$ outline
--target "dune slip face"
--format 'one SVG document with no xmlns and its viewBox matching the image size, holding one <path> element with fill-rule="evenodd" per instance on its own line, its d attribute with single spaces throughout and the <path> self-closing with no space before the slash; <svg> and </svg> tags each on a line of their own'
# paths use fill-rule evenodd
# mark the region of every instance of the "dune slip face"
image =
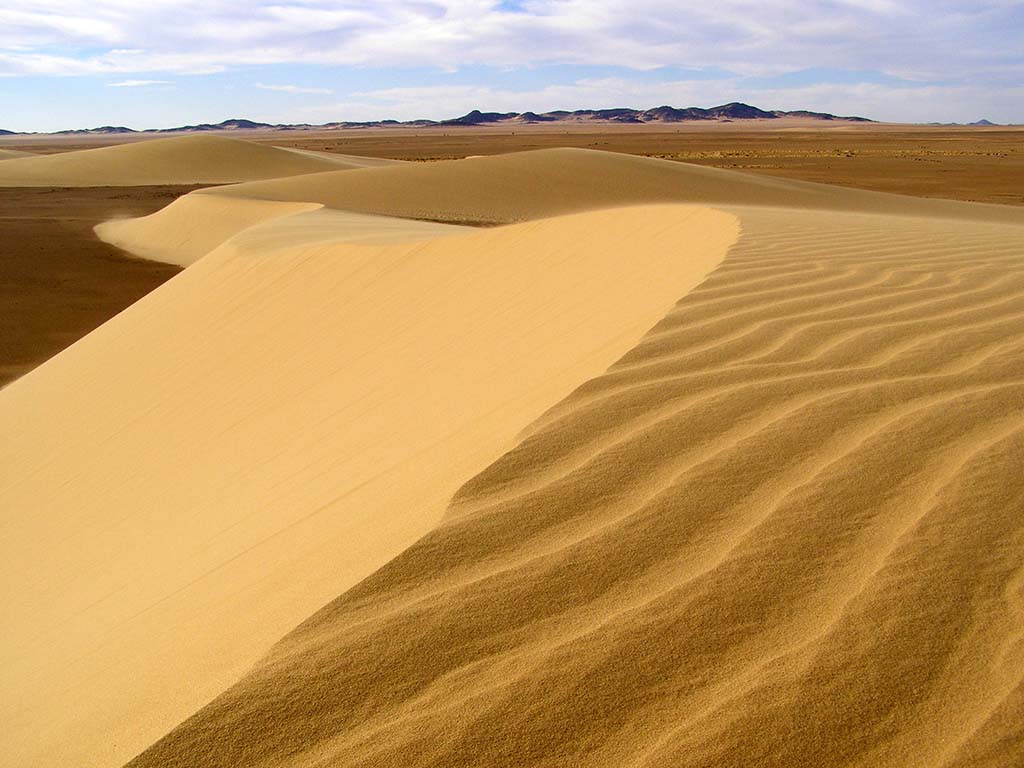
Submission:
<svg viewBox="0 0 1024 768">
<path fill-rule="evenodd" d="M 1008 766 L 1024 761 L 1024 489 L 1019 470 L 1024 454 L 1024 228 L 981 221 L 737 207 L 744 233 L 723 264 L 606 373 L 591 380 L 536 420 L 520 444 L 459 489 L 440 526 L 291 632 L 246 677 L 129 764 L 135 768 L 163 766 L 650 766 Z"/>
<path fill-rule="evenodd" d="M 14 438 L 0 444 L 0 510 L 5 626 L 0 663 L 5 766 L 117 766 L 134 756 L 238 680 L 275 642 L 314 612 L 398 555 L 440 522 L 449 501 L 460 485 L 515 445 L 519 431 L 581 383 L 603 372 L 716 266 L 739 234 L 735 216 L 699 206 L 659 205 L 587 213 L 483 231 L 320 209 L 314 205 L 273 211 L 257 223 L 241 221 L 242 230 L 120 315 L 0 393 L 0 431 Z"/>
</svg>

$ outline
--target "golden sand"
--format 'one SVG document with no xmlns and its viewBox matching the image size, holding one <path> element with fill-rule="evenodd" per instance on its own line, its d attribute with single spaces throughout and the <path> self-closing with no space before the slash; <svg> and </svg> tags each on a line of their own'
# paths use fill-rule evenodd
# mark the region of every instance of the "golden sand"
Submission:
<svg viewBox="0 0 1024 768">
<path fill-rule="evenodd" d="M 286 149 L 209 135 L 196 135 L 154 140 L 53 154 L 11 158 L 0 167 L 0 186 L 117 186 L 238 182 L 334 170 L 386 165 L 395 162 L 293 149 Z"/>
<path fill-rule="evenodd" d="M 798 766 L 1009 766 L 1024 761 L 1024 480 L 1024 220 L 1019 210 L 837 189 L 594 152 L 562 150 L 444 163 L 349 170 L 191 193 L 153 216 L 99 228 L 127 248 L 193 265 L 112 321 L 0 393 L 0 429 L 19 438 L 0 447 L 6 634 L 2 647 L 6 764 L 132 766 Z M 480 221 L 520 223 L 480 231 L 451 224 Z"/>
</svg>

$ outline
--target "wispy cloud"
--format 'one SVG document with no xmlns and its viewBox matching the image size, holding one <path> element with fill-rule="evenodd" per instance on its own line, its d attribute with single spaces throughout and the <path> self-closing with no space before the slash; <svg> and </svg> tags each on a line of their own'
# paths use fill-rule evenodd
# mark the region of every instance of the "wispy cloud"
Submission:
<svg viewBox="0 0 1024 768">
<path fill-rule="evenodd" d="M 1013 0 L 720 0 L 362 0 L 124 0 L 19 0 L 16 8 L 0 8 L 0 77 L 101 76 L 133 83 L 187 75 L 216 75 L 258 69 L 261 83 L 236 90 L 230 109 L 263 110 L 259 90 L 298 94 L 336 94 L 337 108 L 367 117 L 450 115 L 468 107 L 517 108 L 708 103 L 736 98 L 782 109 L 791 106 L 861 113 L 889 119 L 946 120 L 997 114 L 1004 120 L 1024 120 L 1020 90 L 1024 81 L 1024 2 Z M 708 75 L 706 83 L 666 82 L 679 72 L 696 70 Z M 811 68 L 844 75 L 786 81 L 786 77 Z M 347 87 L 365 67 L 374 86 Z M 436 90 L 400 93 L 396 87 L 408 83 Z M 316 80 L 326 68 L 338 68 L 339 78 Z M 796 101 L 815 94 L 821 101 Z M 446 83 L 471 90 L 444 89 Z"/>
<path fill-rule="evenodd" d="M 878 68 L 897 77 L 944 80 L 981 76 L 1018 82 L 1024 67 L 1020 36 L 1024 13 L 1021 3 L 1009 0 L 790 0 L 775 3 L 741 0 L 537 0 L 512 3 L 489 0 L 256 0 L 245 4 L 230 0 L 62 0 L 24 0 L 17 9 L 0 9 L 0 70 L 50 74 L 129 72 L 212 72 L 235 66 L 292 63 L 415 66 L 449 69 L 468 66 L 617 65 L 641 71 L 664 66 L 720 67 L 742 75 L 768 75 L 813 65 L 852 69 Z"/>
<path fill-rule="evenodd" d="M 297 94 L 331 94 L 333 90 L 320 87 L 306 87 L 288 84 L 272 84 L 256 83 L 254 87 L 265 90 Z"/>
<path fill-rule="evenodd" d="M 123 80 L 123 81 L 108 83 L 108 87 L 140 87 L 171 84 L 170 81 L 164 80 Z"/>
</svg>

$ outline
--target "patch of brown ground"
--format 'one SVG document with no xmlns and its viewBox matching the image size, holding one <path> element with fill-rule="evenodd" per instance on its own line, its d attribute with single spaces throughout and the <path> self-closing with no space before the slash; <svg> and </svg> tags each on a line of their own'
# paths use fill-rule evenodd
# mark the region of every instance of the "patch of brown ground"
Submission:
<svg viewBox="0 0 1024 768">
<path fill-rule="evenodd" d="M 159 209 L 195 187 L 136 187 L 128 188 L 0 188 L 0 380 L 1 387 L 56 354 L 179 272 L 179 267 L 127 257 L 122 251 L 97 239 L 91 229 L 96 223 L 118 216 L 142 216 Z"/>
</svg>

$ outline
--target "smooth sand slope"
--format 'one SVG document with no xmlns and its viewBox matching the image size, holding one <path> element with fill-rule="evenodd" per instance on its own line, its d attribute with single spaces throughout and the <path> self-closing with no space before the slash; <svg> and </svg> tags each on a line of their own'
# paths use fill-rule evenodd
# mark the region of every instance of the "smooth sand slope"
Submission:
<svg viewBox="0 0 1024 768">
<path fill-rule="evenodd" d="M 381 244 L 446 231 L 446 226 L 438 223 L 354 213 L 326 208 L 317 203 L 294 203 L 215 196 L 198 196 L 186 195 L 175 202 L 174 211 L 169 211 L 170 206 L 149 216 L 106 221 L 94 228 L 102 240 L 143 258 L 186 266 L 196 261 L 225 242 L 248 230 L 260 232 L 261 248 L 306 244 L 317 242 L 343 240 L 350 243 Z"/>
<path fill-rule="evenodd" d="M 289 213 L 320 207 L 459 224 L 504 224 L 595 209 L 655 202 L 679 202 L 724 205 L 762 205 L 819 210 L 876 212 L 934 217 L 962 217 L 1012 223 L 1020 220 L 1022 213 L 1006 206 L 976 205 L 965 208 L 962 203 L 905 197 L 774 178 L 660 160 L 579 149 L 554 149 L 433 163 L 404 163 L 387 167 L 254 182 L 195 191 L 149 217 L 107 222 L 96 229 L 101 238 L 139 256 L 184 265 L 191 263 L 242 229 Z"/>
<path fill-rule="evenodd" d="M 35 156 L 31 153 L 17 150 L 0 149 L 0 161 L 16 158 L 30 157 Z"/>
<path fill-rule="evenodd" d="M 274 179 L 195 193 L 294 202 L 316 202 L 339 209 L 443 221 L 499 224 L 598 208 L 640 203 L 681 201 L 728 205 L 748 205 L 960 217 L 963 203 L 907 197 L 757 175 L 656 159 L 581 149 L 548 149 L 511 154 L 432 163 L 408 163 L 351 173 L 326 173 L 300 179 Z M 996 221 L 1020 221 L 1021 211 L 1004 206 L 976 205 L 970 215 L 975 219 L 990 218 Z"/>
<path fill-rule="evenodd" d="M 116 766 L 131 758 L 238 679 L 273 643 L 312 613 L 411 545 L 438 522 L 460 484 L 514 446 L 518 431 L 586 379 L 601 373 L 718 263 L 738 234 L 734 216 L 698 207 L 656 206 L 581 215 L 483 231 L 330 212 L 302 213 L 250 228 L 54 359 L 0 392 L 0 431 L 17 437 L 0 446 L 4 620 L 0 710 L 4 731 L 3 766 Z"/>
<path fill-rule="evenodd" d="M 144 249 L 182 227 L 180 264 L 221 243 L 165 286 L 0 394 L 0 429 L 19 438 L 0 448 L 5 610 L 2 707 L 10 765 L 115 765 L 141 751 L 131 765 L 284 768 L 315 766 L 1006 766 L 1024 762 L 1024 480 L 1024 222 L 1017 210 L 877 195 L 593 152 L 563 151 L 308 176 L 191 194 L 154 216 L 100 230 Z M 539 220 L 481 231 L 348 211 L 457 222 Z"/>
<path fill-rule="evenodd" d="M 0 186 L 124 186 L 174 184 L 226 183 L 386 165 L 392 161 L 281 148 L 234 139 L 208 135 L 189 136 L 150 140 L 99 148 L 11 159 L 0 166 Z"/>
<path fill-rule="evenodd" d="M 606 374 L 589 381 L 536 422 L 521 444 L 460 489 L 441 526 L 293 631 L 245 678 L 130 764 L 134 766 L 780 766 L 1006 766 L 1024 763 L 1024 531 L 1024 228 L 973 221 L 738 208 L 744 234 L 722 265 Z"/>
</svg>

